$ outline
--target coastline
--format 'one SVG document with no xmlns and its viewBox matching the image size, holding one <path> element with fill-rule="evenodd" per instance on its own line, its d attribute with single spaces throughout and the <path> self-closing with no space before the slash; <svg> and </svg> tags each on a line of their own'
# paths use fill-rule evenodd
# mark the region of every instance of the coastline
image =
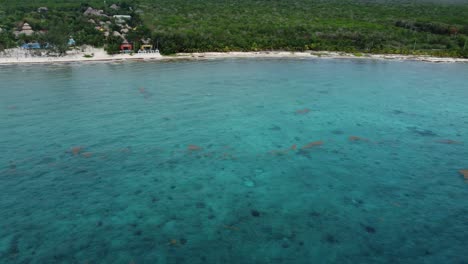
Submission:
<svg viewBox="0 0 468 264">
<path fill-rule="evenodd" d="M 342 52 L 318 51 L 295 52 L 285 51 L 269 51 L 235 52 L 214 52 L 192 53 L 178 53 L 174 55 L 164 56 L 157 53 L 137 53 L 132 55 L 126 54 L 108 55 L 103 49 L 93 48 L 84 52 L 78 52 L 60 57 L 42 56 L 44 57 L 18 56 L 5 57 L 0 55 L 0 65 L 16 65 L 41 64 L 95 62 L 112 62 L 137 60 L 150 61 L 187 60 L 201 60 L 214 59 L 237 58 L 291 58 L 306 59 L 310 58 L 345 59 L 385 60 L 406 61 L 417 61 L 437 63 L 468 63 L 468 59 L 461 58 L 441 57 L 435 57 L 423 55 L 380 54 L 362 54 L 358 56 L 354 54 Z M 93 53 L 93 57 L 86 57 L 83 55 Z"/>
<path fill-rule="evenodd" d="M 256 52 L 215 52 L 193 53 L 179 53 L 172 57 L 176 59 L 184 58 L 185 59 L 204 59 L 227 58 L 317 58 L 340 59 L 355 59 L 378 60 L 416 61 L 439 63 L 468 63 L 468 58 L 437 57 L 422 55 L 412 55 L 390 54 L 363 54 L 357 57 L 355 54 L 342 52 L 320 51 L 290 52 L 292 51 L 258 51 Z"/>
</svg>

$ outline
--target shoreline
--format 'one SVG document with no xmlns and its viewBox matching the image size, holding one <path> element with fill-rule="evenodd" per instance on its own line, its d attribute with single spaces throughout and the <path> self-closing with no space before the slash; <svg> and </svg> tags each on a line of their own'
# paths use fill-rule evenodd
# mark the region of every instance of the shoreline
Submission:
<svg viewBox="0 0 468 264">
<path fill-rule="evenodd" d="M 468 59 L 462 58 L 440 57 L 435 57 L 424 55 L 379 54 L 364 54 L 357 56 L 355 54 L 342 52 L 318 51 L 297 52 L 283 51 L 227 52 L 214 52 L 192 53 L 178 53 L 174 55 L 164 56 L 157 53 L 145 53 L 108 55 L 103 49 L 92 49 L 85 52 L 80 52 L 60 57 L 53 57 L 49 56 L 37 57 L 22 56 L 12 57 L 4 57 L 0 56 L 0 65 L 17 65 L 40 64 L 70 63 L 93 62 L 110 62 L 133 61 L 159 61 L 182 60 L 202 60 L 217 59 L 240 58 L 282 58 L 315 59 L 321 58 L 332 59 L 353 59 L 376 60 L 411 61 L 416 61 L 436 63 L 468 63 Z M 83 57 L 86 54 L 91 54 L 95 55 L 90 58 Z"/>
<path fill-rule="evenodd" d="M 228 58 L 298 58 L 302 59 L 313 58 L 344 59 L 354 59 L 377 60 L 413 61 L 417 61 L 437 63 L 468 63 L 468 58 L 439 57 L 435 57 L 426 55 L 413 55 L 391 54 L 371 54 L 363 53 L 359 57 L 352 53 L 323 51 L 308 51 L 302 52 L 280 51 L 257 51 L 255 52 L 214 52 L 192 53 L 179 53 L 173 56 L 168 56 L 177 59 L 185 58 L 183 59 L 205 59 Z"/>
</svg>

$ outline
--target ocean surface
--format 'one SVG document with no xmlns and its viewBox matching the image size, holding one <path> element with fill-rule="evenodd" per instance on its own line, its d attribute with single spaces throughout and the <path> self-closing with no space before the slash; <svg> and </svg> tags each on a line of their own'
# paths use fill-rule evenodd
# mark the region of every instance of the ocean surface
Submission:
<svg viewBox="0 0 468 264">
<path fill-rule="evenodd" d="M 341 263 L 468 263 L 468 184 L 458 170 L 468 169 L 468 64 L 443 64 L 392 61 L 313 59 L 224 59 L 199 61 L 100 63 L 17 66 L 0 66 L 0 263 L 191 263 Z"/>
</svg>

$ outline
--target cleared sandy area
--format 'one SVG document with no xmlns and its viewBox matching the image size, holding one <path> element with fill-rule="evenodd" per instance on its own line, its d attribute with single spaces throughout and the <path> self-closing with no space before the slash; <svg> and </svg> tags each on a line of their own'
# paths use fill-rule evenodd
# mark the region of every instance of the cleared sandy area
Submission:
<svg viewBox="0 0 468 264">
<path fill-rule="evenodd" d="M 30 52 L 19 49 L 14 49 L 6 50 L 6 52 L 0 53 L 0 64 L 21 64 L 44 63 L 55 63 L 78 62 L 108 61 L 133 60 L 156 59 L 162 59 L 163 57 L 158 53 L 146 53 L 124 54 L 111 55 L 107 54 L 105 50 L 101 48 L 88 48 L 83 51 L 70 51 L 64 56 L 33 56 Z"/>
</svg>

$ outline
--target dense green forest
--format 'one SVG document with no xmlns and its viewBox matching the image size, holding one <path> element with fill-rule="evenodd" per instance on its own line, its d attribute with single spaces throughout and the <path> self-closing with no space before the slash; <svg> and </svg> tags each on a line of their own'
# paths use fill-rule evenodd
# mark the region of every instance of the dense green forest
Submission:
<svg viewBox="0 0 468 264">
<path fill-rule="evenodd" d="M 55 44 L 62 34 L 66 42 L 68 35 L 73 35 L 78 45 L 85 44 L 108 47 L 109 52 L 117 52 L 122 38 L 111 35 L 106 37 L 97 29 L 96 24 L 107 22 L 110 33 L 120 30 L 111 16 L 115 14 L 131 15 L 130 30 L 124 37 L 129 41 L 135 43 L 137 48 L 142 39 L 150 39 L 153 44 L 158 43 L 162 53 L 169 54 L 179 52 L 218 51 L 287 50 L 297 51 L 310 50 L 323 50 L 353 52 L 419 54 L 459 57 L 468 57 L 468 1 L 386 1 L 352 0 L 202 0 L 195 1 L 177 0 L 129 0 L 125 1 L 99 0 L 80 1 L 70 0 L 4 0 L 0 8 L 0 49 L 14 46 L 34 39 Z M 13 33 L 24 22 L 28 22 L 34 30 L 44 32 L 27 37 L 23 36 L 16 37 Z M 102 9 L 109 17 L 84 16 L 83 14 L 90 6 L 96 9 Z M 38 7 L 47 7 L 48 12 L 39 12 Z M 111 9 L 112 4 L 118 5 L 119 9 Z M 90 23 L 90 19 L 98 23 Z"/>
</svg>

